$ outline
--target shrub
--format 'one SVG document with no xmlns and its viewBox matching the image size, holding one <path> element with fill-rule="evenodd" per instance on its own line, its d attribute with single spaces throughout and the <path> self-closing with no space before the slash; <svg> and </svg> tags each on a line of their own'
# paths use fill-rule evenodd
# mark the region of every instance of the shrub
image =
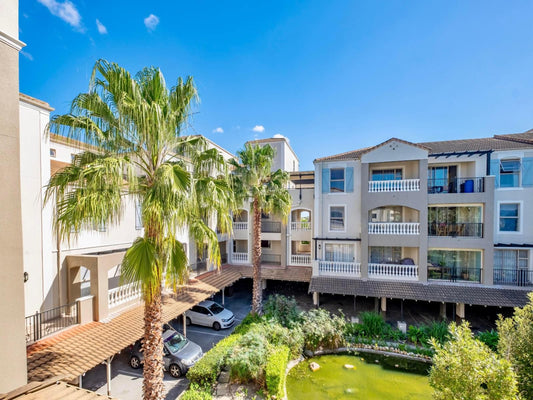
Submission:
<svg viewBox="0 0 533 400">
<path fill-rule="evenodd" d="M 248 332 L 251 327 L 255 324 L 263 322 L 263 318 L 257 314 L 254 314 L 250 313 L 243 319 L 239 325 L 235 327 L 234 332 L 234 333 L 239 334 L 244 334 Z"/>
<path fill-rule="evenodd" d="M 275 294 L 277 295 L 271 295 L 264 304 L 263 308 L 266 319 L 273 319 L 283 326 L 290 328 L 298 324 L 301 320 L 301 315 L 294 297 L 289 297 Z"/>
<path fill-rule="evenodd" d="M 424 329 L 410 325 L 407 332 L 407 339 L 416 345 L 420 343 L 420 344 L 427 345 L 428 343 L 428 338 L 424 330 Z"/>
<path fill-rule="evenodd" d="M 234 348 L 234 353 L 239 355 L 228 359 L 228 364 L 230 368 L 232 379 L 242 383 L 253 381 L 262 386 L 264 379 L 264 371 L 270 346 L 264 335 L 255 331 L 250 331 L 241 337 L 238 343 Z"/>
<path fill-rule="evenodd" d="M 303 313 L 302 328 L 304 335 L 304 347 L 310 350 L 315 350 L 320 348 L 327 349 L 337 348 L 344 344 L 344 338 L 343 334 L 345 329 L 346 322 L 343 317 L 332 315 L 327 311 L 323 309 L 316 309 Z"/>
<path fill-rule="evenodd" d="M 477 338 L 479 340 L 487 345 L 491 350 L 496 351 L 498 347 L 499 337 L 498 332 L 492 329 L 493 330 L 478 333 Z"/>
<path fill-rule="evenodd" d="M 241 336 L 237 334 L 232 334 L 222 340 L 202 357 L 187 373 L 187 377 L 191 383 L 203 388 L 211 388 L 215 382 L 228 356 Z"/>
<path fill-rule="evenodd" d="M 424 332 L 426 337 L 426 341 L 431 337 L 435 339 L 438 343 L 443 344 L 448 341 L 450 336 L 449 332 L 448 325 L 445 321 L 435 321 L 427 325 L 421 327 Z"/>
<path fill-rule="evenodd" d="M 192 384 L 190 388 L 186 391 L 184 392 L 180 398 L 180 400 L 212 400 L 212 396 L 210 392 L 204 388 L 199 387 L 198 385 Z"/>
<path fill-rule="evenodd" d="M 292 357 L 297 358 L 302 353 L 304 340 L 303 333 L 300 325 L 296 325 L 290 329 L 282 326 L 275 322 L 267 321 L 260 324 L 255 324 L 250 328 L 249 332 L 254 332 L 264 336 L 271 345 L 276 346 L 284 345 L 288 347 Z"/>
<path fill-rule="evenodd" d="M 345 330 L 345 335 L 349 338 L 354 338 L 365 337 L 365 332 L 362 324 L 358 323 L 346 323 Z"/>
<path fill-rule="evenodd" d="M 361 324 L 363 330 L 368 337 L 380 337 L 384 335 L 387 331 L 388 326 L 381 315 L 377 313 L 373 312 L 362 312 L 360 315 Z"/>
<path fill-rule="evenodd" d="M 280 399 L 284 397 L 285 375 L 288 361 L 289 349 L 285 346 L 278 346 L 272 351 L 268 358 L 266 369 L 266 383 L 267 389 L 270 395 Z"/>
</svg>

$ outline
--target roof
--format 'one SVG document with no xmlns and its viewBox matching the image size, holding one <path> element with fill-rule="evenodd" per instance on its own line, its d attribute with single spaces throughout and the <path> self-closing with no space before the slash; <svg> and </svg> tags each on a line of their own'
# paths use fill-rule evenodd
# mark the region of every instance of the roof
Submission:
<svg viewBox="0 0 533 400">
<path fill-rule="evenodd" d="M 312 272 L 312 267 L 308 266 L 290 266 L 286 268 L 285 267 L 261 266 L 261 275 L 262 279 L 299 282 L 308 282 L 311 280 Z M 253 277 L 253 268 L 249 266 L 230 266 L 235 271 L 239 271 L 242 275 L 242 277 L 251 278 Z"/>
<path fill-rule="evenodd" d="M 412 143 L 396 138 L 392 138 L 382 143 L 374 146 L 350 151 L 330 156 L 315 159 L 314 162 L 331 161 L 336 161 L 360 159 L 362 155 L 379 147 L 393 140 L 418 146 L 429 150 L 429 154 L 452 153 L 470 151 L 483 151 L 510 150 L 524 148 L 533 148 L 533 129 L 526 132 L 516 134 L 494 135 L 494 137 L 430 142 Z"/>
<path fill-rule="evenodd" d="M 53 108 L 46 102 L 30 96 L 22 93 L 19 93 L 19 100 L 28 104 L 30 104 L 38 107 L 47 111 L 54 111 L 54 108 Z"/>
<path fill-rule="evenodd" d="M 71 380 L 103 362 L 126 347 L 134 343 L 143 336 L 144 330 L 143 324 L 144 306 L 139 306 L 121 314 L 108 322 L 93 322 L 71 328 L 59 334 L 35 343 L 27 347 L 28 381 L 41 381 L 59 375 L 65 376 L 67 380 Z M 201 301 L 206 299 L 223 288 L 240 279 L 242 275 L 236 271 L 227 268 L 222 270 L 208 273 L 189 281 L 189 285 L 184 286 L 176 295 L 164 297 L 162 319 L 163 324 L 173 319 Z"/>
<path fill-rule="evenodd" d="M 0 395 L 0 400 L 12 400 L 16 399 L 23 400 L 106 400 L 104 399 L 111 400 L 115 398 L 77 387 L 58 380 L 56 377 L 43 382 L 33 382 L 23 386 L 6 394 Z"/>
<path fill-rule="evenodd" d="M 479 305 L 513 307 L 521 307 L 527 304 L 529 300 L 527 295 L 530 290 L 517 288 L 490 287 L 478 284 L 474 285 L 443 283 L 430 283 L 386 281 L 351 279 L 319 276 L 312 278 L 309 288 L 309 292 L 378 297 L 452 303 L 462 303 L 472 305 Z"/>
</svg>

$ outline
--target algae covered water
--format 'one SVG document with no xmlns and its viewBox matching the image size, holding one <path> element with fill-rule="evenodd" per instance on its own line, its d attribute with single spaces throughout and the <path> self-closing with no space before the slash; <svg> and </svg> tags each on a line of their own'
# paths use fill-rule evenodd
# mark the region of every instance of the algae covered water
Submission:
<svg viewBox="0 0 533 400">
<path fill-rule="evenodd" d="M 393 369 L 383 367 L 383 358 L 374 356 L 367 356 L 368 363 L 363 360 L 361 355 L 326 355 L 303 361 L 289 371 L 286 384 L 288 400 L 333 399 L 394 400 L 431 400 L 432 391 L 426 375 L 401 371 L 393 366 Z M 320 369 L 314 372 L 310 370 L 309 365 L 312 361 L 320 364 Z M 345 364 L 354 365 L 353 369 L 344 368 Z"/>
</svg>

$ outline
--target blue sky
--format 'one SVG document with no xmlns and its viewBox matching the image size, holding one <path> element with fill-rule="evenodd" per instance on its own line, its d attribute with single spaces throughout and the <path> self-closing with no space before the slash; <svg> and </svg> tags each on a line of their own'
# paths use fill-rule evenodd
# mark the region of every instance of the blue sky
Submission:
<svg viewBox="0 0 533 400">
<path fill-rule="evenodd" d="M 191 133 L 201 133 L 234 153 L 245 141 L 280 134 L 288 137 L 301 162 L 301 169 L 311 169 L 314 158 L 376 144 L 391 137 L 399 137 L 413 142 L 489 136 L 494 134 L 520 132 L 533 128 L 533 36 L 531 29 L 533 1 L 406 1 L 380 0 L 358 1 L 179 1 L 19 0 L 20 38 L 27 44 L 20 62 L 20 87 L 22 92 L 48 102 L 60 113 L 66 113 L 75 94 L 86 90 L 93 63 L 100 57 L 116 62 L 133 72 L 149 65 L 160 67 L 169 83 L 174 83 L 178 76 L 193 75 L 201 100 L 193 117 Z"/>
</svg>

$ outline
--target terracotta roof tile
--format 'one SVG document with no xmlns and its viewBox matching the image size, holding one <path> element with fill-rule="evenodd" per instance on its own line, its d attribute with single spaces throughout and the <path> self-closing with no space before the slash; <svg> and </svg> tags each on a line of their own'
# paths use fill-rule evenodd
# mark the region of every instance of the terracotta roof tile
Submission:
<svg viewBox="0 0 533 400">
<path fill-rule="evenodd" d="M 79 400 L 112 400 L 116 398 L 100 394 L 59 381 L 58 378 L 53 378 L 43 382 L 32 382 L 6 394 L 0 396 L 0 400 Z"/>
</svg>

